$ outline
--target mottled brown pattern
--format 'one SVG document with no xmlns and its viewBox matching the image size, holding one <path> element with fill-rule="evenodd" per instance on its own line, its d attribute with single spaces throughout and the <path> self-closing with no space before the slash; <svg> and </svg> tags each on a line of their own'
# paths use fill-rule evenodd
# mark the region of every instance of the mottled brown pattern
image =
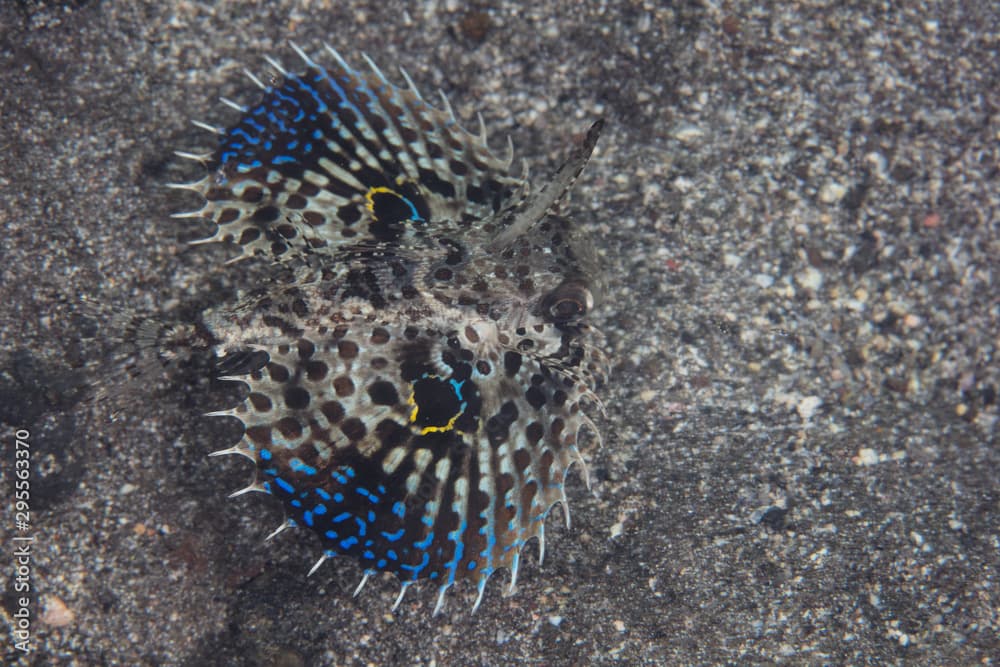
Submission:
<svg viewBox="0 0 1000 667">
<path fill-rule="evenodd" d="M 532 538 L 543 540 L 544 520 L 554 503 L 566 501 L 563 482 L 570 465 L 581 459 L 576 433 L 592 424 L 581 409 L 598 403 L 593 391 L 605 379 L 602 339 L 585 321 L 594 305 L 595 253 L 583 234 L 559 213 L 559 204 L 592 152 L 601 124 L 597 123 L 545 186 L 534 191 L 487 147 L 485 136 L 466 133 L 449 112 L 430 108 L 412 87 L 395 87 L 377 70 L 359 74 L 334 54 L 328 70 L 304 56 L 305 74 L 287 75 L 226 132 L 208 163 L 213 172 L 192 187 L 206 198 L 199 214 L 218 225 L 213 241 L 238 240 L 243 255 L 264 255 L 281 264 L 282 277 L 231 309 L 212 311 L 204 321 L 219 355 L 251 352 L 264 356 L 263 369 L 240 376 L 250 389 L 245 403 L 226 414 L 240 418 L 246 429 L 241 443 L 224 451 L 249 455 L 259 467 L 255 485 L 282 500 L 290 524 L 311 528 L 322 541 L 325 556 L 349 555 L 367 572 L 392 571 L 405 586 L 420 579 L 434 580 L 443 594 L 455 581 L 472 580 L 481 594 L 494 571 L 509 569 L 513 590 L 523 546 Z"/>
</svg>

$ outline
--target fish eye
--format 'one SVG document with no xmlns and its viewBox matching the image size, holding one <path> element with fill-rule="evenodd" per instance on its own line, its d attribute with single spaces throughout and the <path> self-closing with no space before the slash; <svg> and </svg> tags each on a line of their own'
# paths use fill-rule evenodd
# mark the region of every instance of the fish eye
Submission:
<svg viewBox="0 0 1000 667">
<path fill-rule="evenodd" d="M 593 296 L 587 285 L 579 279 L 573 279 L 562 283 L 546 295 L 542 303 L 543 313 L 554 322 L 563 323 L 579 319 L 586 315 L 593 306 Z"/>
</svg>

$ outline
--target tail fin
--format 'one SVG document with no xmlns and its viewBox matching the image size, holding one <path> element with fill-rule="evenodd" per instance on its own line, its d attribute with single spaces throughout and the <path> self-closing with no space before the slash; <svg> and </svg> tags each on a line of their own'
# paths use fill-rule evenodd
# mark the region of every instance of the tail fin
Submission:
<svg viewBox="0 0 1000 667">
<path fill-rule="evenodd" d="M 107 403 L 115 415 L 135 403 L 138 397 L 148 397 L 176 384 L 191 370 L 209 370 L 202 377 L 210 377 L 215 361 L 213 350 L 214 340 L 209 331 L 199 323 L 188 323 L 159 314 L 109 304 L 87 297 L 81 297 L 74 305 L 77 314 L 89 324 L 83 341 L 93 349 L 85 366 L 87 398 L 96 402 Z"/>
</svg>

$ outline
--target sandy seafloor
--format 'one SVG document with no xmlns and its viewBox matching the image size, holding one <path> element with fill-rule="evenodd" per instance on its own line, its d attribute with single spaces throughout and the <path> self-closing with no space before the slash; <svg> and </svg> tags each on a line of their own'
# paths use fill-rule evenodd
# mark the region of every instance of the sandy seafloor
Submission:
<svg viewBox="0 0 1000 667">
<path fill-rule="evenodd" d="M 3 614 L 13 614 L 13 429 L 29 429 L 33 451 L 33 654 L 21 656 L 4 636 L 3 661 L 39 665 L 163 665 L 842 664 L 973 665 L 1000 661 L 1000 451 L 997 436 L 1000 222 L 1000 11 L 990 2 L 700 2 L 441 1 L 383 7 L 376 2 L 3 2 L 0 6 L 0 272 L 0 419 L 3 423 Z M 378 578 L 352 599 L 359 572 L 352 561 L 329 563 L 307 579 L 319 549 L 311 534 L 293 532 L 262 542 L 282 518 L 278 505 L 261 496 L 225 498 L 252 477 L 248 461 L 205 457 L 240 436 L 234 422 L 198 416 L 235 400 L 232 384 L 135 399 L 118 421 L 79 400 L 79 370 L 96 353 L 61 295 L 150 309 L 223 299 L 255 276 L 253 263 L 220 269 L 231 249 L 186 246 L 209 229 L 167 217 L 198 203 L 163 186 L 200 175 L 171 151 L 211 146 L 190 117 L 224 124 L 236 118 L 217 98 L 253 101 L 254 88 L 241 69 L 266 72 L 265 53 L 291 64 L 290 37 L 315 55 L 326 40 L 357 64 L 364 51 L 389 72 L 402 63 L 424 91 L 444 90 L 463 120 L 482 112 L 497 148 L 508 134 L 541 179 L 594 117 L 609 124 L 573 198 L 577 221 L 598 237 L 609 286 L 595 321 L 608 335 L 614 375 L 605 389 L 604 446 L 586 449 L 594 489 L 571 476 L 572 530 L 551 517 L 544 566 L 530 547 L 514 597 L 501 597 L 506 575 L 496 577 L 474 617 L 471 586 L 451 592 L 444 615 L 433 619 L 434 588 L 411 589 L 397 614 L 389 613 L 398 585 Z"/>
</svg>

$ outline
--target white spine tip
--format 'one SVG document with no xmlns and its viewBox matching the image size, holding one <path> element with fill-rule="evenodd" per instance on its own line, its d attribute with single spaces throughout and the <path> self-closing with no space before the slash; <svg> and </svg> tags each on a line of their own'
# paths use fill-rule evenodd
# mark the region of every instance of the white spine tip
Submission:
<svg viewBox="0 0 1000 667">
<path fill-rule="evenodd" d="M 365 571 L 362 578 L 353 593 L 351 597 L 357 597 L 361 592 L 367 582 L 372 575 L 372 571 Z"/>
<path fill-rule="evenodd" d="M 247 107 L 231 100 L 225 97 L 220 97 L 220 102 L 225 105 L 233 109 L 242 113 L 246 113 L 249 109 Z"/>
<path fill-rule="evenodd" d="M 273 68 L 283 76 L 288 76 L 288 73 L 282 65 L 276 60 L 270 56 L 264 56 L 264 58 L 272 68 Z"/>
<path fill-rule="evenodd" d="M 256 482 L 244 488 L 229 494 L 228 498 L 235 498 L 248 493 L 257 492 L 269 494 L 269 491 L 261 485 Z"/>
<path fill-rule="evenodd" d="M 392 606 L 391 611 L 395 612 L 402 602 L 408 587 L 410 586 L 410 582 L 406 582 L 401 585 L 401 589 L 393 605 Z"/>
<path fill-rule="evenodd" d="M 437 616 L 440 614 L 444 607 L 445 595 L 449 587 L 448 584 L 440 587 L 438 596 L 432 615 Z"/>
<path fill-rule="evenodd" d="M 214 126 L 204 122 L 196 120 L 191 120 L 192 124 L 202 129 L 217 135 L 224 135 L 224 130 L 218 126 Z"/>
<path fill-rule="evenodd" d="M 164 184 L 168 189 L 182 190 L 194 192 L 201 192 L 202 188 L 202 181 L 195 181 L 197 182 L 185 183 L 168 183 Z"/>
<path fill-rule="evenodd" d="M 450 118 L 453 121 L 457 123 L 457 118 L 451 105 L 449 100 L 443 91 L 439 89 L 437 92 L 442 104 L 444 110 Z"/>
<path fill-rule="evenodd" d="M 327 52 L 331 54 L 341 68 L 347 72 L 351 72 L 352 71 L 350 67 L 343 58 L 338 51 L 328 44 L 324 42 L 324 47 Z"/>
<path fill-rule="evenodd" d="M 211 157 L 211 153 L 193 153 L 179 150 L 175 150 L 174 154 L 179 157 L 185 159 L 197 162 L 200 164 L 205 164 Z"/>
<path fill-rule="evenodd" d="M 478 594 L 472 609 L 471 613 L 475 614 L 481 603 L 486 589 L 487 579 L 484 578 L 479 581 L 478 587 Z"/>
<path fill-rule="evenodd" d="M 365 61 L 368 66 L 375 75 L 382 81 L 386 81 L 386 78 L 380 69 L 374 61 L 369 57 L 367 53 L 362 52 L 362 57 Z"/>
<path fill-rule="evenodd" d="M 271 540 L 285 530 L 289 528 L 293 527 L 293 523 L 289 521 L 284 521 L 281 525 L 266 536 L 264 541 L 267 542 Z"/>
<path fill-rule="evenodd" d="M 540 521 L 539 526 L 538 538 L 539 542 L 539 567 L 544 563 L 545 551 L 544 523 Z"/>
<path fill-rule="evenodd" d="M 228 266 L 234 265 L 247 259 L 253 256 L 245 251 L 243 253 L 225 261 L 223 265 Z M 232 380 L 236 380 L 236 378 L 227 378 Z"/>
<path fill-rule="evenodd" d="M 311 576 L 315 572 L 319 569 L 319 568 L 329 557 L 324 553 L 312 567 L 307 574 L 307 577 Z"/>
<path fill-rule="evenodd" d="M 520 558 L 520 549 L 518 549 L 514 556 L 511 569 L 511 579 L 506 592 L 507 597 L 515 594 Z"/>
<path fill-rule="evenodd" d="M 399 71 L 401 75 L 406 83 L 409 90 L 418 100 L 423 101 L 423 99 L 420 93 L 415 84 L 405 69 L 399 66 Z"/>
<path fill-rule="evenodd" d="M 254 455 L 248 451 L 237 447 L 232 447 L 227 449 L 214 451 L 208 454 L 209 457 L 214 457 L 232 455 L 238 455 L 243 456 L 252 461 L 257 461 Z"/>
<path fill-rule="evenodd" d="M 268 90 L 268 86 L 265 85 L 258 77 L 248 70 L 244 69 L 244 74 L 257 86 L 263 90 Z"/>
<path fill-rule="evenodd" d="M 295 42 L 289 41 L 290 46 L 301 59 L 305 62 L 307 66 L 311 67 L 315 67 L 316 63 L 312 61 L 310 57 L 306 54 L 302 48 L 298 46 Z"/>
<path fill-rule="evenodd" d="M 481 113 L 477 112 L 477 118 L 479 129 L 479 139 L 483 145 L 488 147 L 487 134 L 487 130 L 485 122 Z"/>
</svg>

